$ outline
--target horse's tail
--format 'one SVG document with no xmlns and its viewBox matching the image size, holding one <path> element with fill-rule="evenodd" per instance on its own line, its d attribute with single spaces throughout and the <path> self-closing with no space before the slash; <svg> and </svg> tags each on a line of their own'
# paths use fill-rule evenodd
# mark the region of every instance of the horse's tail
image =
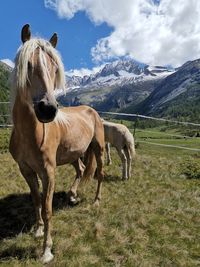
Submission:
<svg viewBox="0 0 200 267">
<path fill-rule="evenodd" d="M 94 177 L 94 176 L 96 169 L 97 166 L 94 152 L 91 146 L 92 145 L 90 145 L 85 153 L 84 157 L 84 161 L 85 169 L 83 174 L 82 181 L 85 182 Z"/>
</svg>

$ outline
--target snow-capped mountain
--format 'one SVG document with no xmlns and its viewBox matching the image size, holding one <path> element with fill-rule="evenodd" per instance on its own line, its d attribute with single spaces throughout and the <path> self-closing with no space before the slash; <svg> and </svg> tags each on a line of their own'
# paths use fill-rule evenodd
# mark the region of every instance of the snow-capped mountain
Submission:
<svg viewBox="0 0 200 267">
<path fill-rule="evenodd" d="M 127 60 L 113 62 L 104 66 L 95 73 L 90 75 L 86 75 L 82 77 L 76 76 L 66 77 L 71 83 L 70 90 L 61 89 L 56 91 L 56 95 L 59 102 L 64 106 L 86 104 L 92 106 L 98 110 L 108 111 L 113 110 L 119 110 L 124 112 L 145 114 L 173 118 L 186 118 L 194 122 L 199 123 L 200 104 L 200 58 L 192 61 L 187 62 L 175 70 L 160 66 L 151 66 L 139 64 L 133 61 Z M 9 94 L 8 79 L 9 75 L 12 70 L 12 64 L 9 64 L 9 61 L 0 61 L 0 78 L 1 82 L 0 91 L 0 96 L 3 96 L 2 101 L 9 101 Z"/>
<path fill-rule="evenodd" d="M 70 76 L 66 75 L 66 81 L 68 90 L 75 90 L 88 87 L 88 88 L 95 87 L 115 86 L 117 85 L 123 86 L 129 84 L 134 84 L 143 81 L 157 79 L 161 79 L 171 74 L 174 70 L 170 69 L 166 67 L 157 66 L 153 67 L 148 65 L 138 63 L 132 60 L 119 60 L 114 62 L 106 64 L 102 69 L 96 73 L 90 75 L 86 75 L 82 77 L 78 76 Z"/>
<path fill-rule="evenodd" d="M 63 105 L 75 105 L 86 104 L 92 106 L 97 109 L 102 110 L 119 109 L 125 107 L 131 103 L 137 104 L 146 98 L 164 78 L 173 73 L 175 70 L 160 66 L 154 66 L 154 67 L 136 62 L 132 60 L 123 59 L 125 60 L 118 60 L 105 65 L 95 73 L 81 77 L 82 76 L 66 76 L 66 94 L 58 97 L 59 102 Z"/>
<path fill-rule="evenodd" d="M 9 71 L 13 71 L 12 70 L 14 67 L 14 62 L 9 59 L 1 59 L 0 62 L 1 65 L 4 66 L 5 69 Z"/>
</svg>

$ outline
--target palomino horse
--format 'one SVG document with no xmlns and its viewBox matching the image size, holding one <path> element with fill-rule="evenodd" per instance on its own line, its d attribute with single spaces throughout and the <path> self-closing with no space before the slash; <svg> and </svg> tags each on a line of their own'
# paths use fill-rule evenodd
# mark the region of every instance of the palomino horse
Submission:
<svg viewBox="0 0 200 267">
<path fill-rule="evenodd" d="M 18 164 L 21 172 L 29 185 L 36 212 L 36 236 L 42 236 L 44 233 L 44 251 L 41 259 L 43 263 L 49 262 L 53 257 L 51 252 L 52 244 L 51 231 L 52 201 L 55 183 L 54 178 L 56 166 L 71 163 L 74 167 L 76 171 L 76 178 L 71 188 L 71 196 L 76 196 L 76 192 L 80 179 L 92 175 L 96 168 L 98 181 L 95 202 L 98 205 L 101 193 L 101 185 L 103 177 L 103 169 L 104 131 L 101 119 L 95 110 L 87 106 L 73 107 L 58 109 L 56 101 L 54 97 L 54 88 L 62 88 L 65 86 L 64 69 L 59 55 L 55 48 L 57 41 L 57 34 L 53 35 L 49 42 L 42 39 L 30 39 L 31 35 L 28 23 L 22 28 L 21 37 L 23 43 L 18 52 L 16 58 L 13 76 L 13 92 L 14 90 L 12 114 L 14 126 L 10 142 L 10 151 L 13 157 Z M 40 196 L 38 182 L 38 177 L 41 178 L 43 190 L 42 201 L 40 200 Z M 84 165 L 80 158 L 85 154 L 86 164 Z"/>
<path fill-rule="evenodd" d="M 130 178 L 131 174 L 131 167 L 132 157 L 135 157 L 135 149 L 134 140 L 133 136 L 127 127 L 121 124 L 106 121 L 102 119 L 104 127 L 104 131 L 106 144 L 107 164 L 108 165 L 112 164 L 111 160 L 110 151 L 110 143 L 115 147 L 121 159 L 122 163 L 122 179 L 126 179 Z"/>
</svg>

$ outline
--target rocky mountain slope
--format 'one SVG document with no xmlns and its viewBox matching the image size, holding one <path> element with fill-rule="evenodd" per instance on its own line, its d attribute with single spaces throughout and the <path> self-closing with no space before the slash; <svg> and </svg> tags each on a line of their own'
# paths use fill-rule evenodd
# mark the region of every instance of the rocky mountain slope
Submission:
<svg viewBox="0 0 200 267">
<path fill-rule="evenodd" d="M 141 82 L 139 81 L 150 80 L 160 78 L 167 76 L 170 72 L 170 70 L 164 67 L 157 66 L 152 68 L 150 66 L 138 63 L 132 60 L 119 60 L 112 63 L 106 64 L 101 70 L 94 74 L 90 75 L 86 75 L 82 77 L 78 76 L 66 76 L 67 83 L 67 87 L 70 91 L 76 89 L 84 88 L 109 86 L 118 85 L 122 86 L 127 84 Z"/>
<path fill-rule="evenodd" d="M 167 117 L 182 118 L 187 118 L 193 121 L 200 121 L 200 63 L 200 59 L 195 60 L 187 62 L 182 66 L 176 70 L 176 72 L 165 78 L 146 99 L 142 102 L 136 107 L 133 105 L 129 107 L 129 111 L 138 112 L 142 114 L 153 114 L 157 116 Z"/>
<path fill-rule="evenodd" d="M 94 107 L 98 110 L 108 111 L 115 110 L 126 112 L 145 114 L 178 119 L 185 119 L 197 122 L 200 122 L 200 59 L 187 62 L 180 67 L 174 70 L 159 66 L 152 67 L 147 65 L 140 64 L 130 60 L 125 60 L 117 61 L 105 65 L 101 70 L 94 74 L 82 77 L 74 76 L 67 76 L 67 89 L 65 94 L 62 90 L 58 93 L 58 100 L 63 106 L 86 104 Z M 8 101 L 10 92 L 8 82 L 9 75 L 12 69 L 6 64 L 0 61 L 0 102 Z M 1 114 L 8 114 L 9 110 L 8 106 L 0 105 Z M 6 118 L 1 116 L 0 122 L 4 122 Z"/>
<path fill-rule="evenodd" d="M 0 102 L 4 101 L 8 101 L 9 95 L 9 77 L 12 70 L 12 68 L 5 63 L 1 61 L 0 62 Z"/>
<path fill-rule="evenodd" d="M 62 105 L 76 105 L 85 104 L 90 105 L 100 110 L 120 109 L 127 106 L 131 103 L 138 104 L 147 97 L 162 80 L 174 71 L 164 67 L 157 66 L 153 67 L 138 63 L 132 60 L 120 60 L 105 65 L 101 70 L 96 73 L 89 76 L 80 77 L 78 76 L 66 77 L 67 81 L 67 89 L 66 95 L 63 95 L 58 98 Z"/>
</svg>

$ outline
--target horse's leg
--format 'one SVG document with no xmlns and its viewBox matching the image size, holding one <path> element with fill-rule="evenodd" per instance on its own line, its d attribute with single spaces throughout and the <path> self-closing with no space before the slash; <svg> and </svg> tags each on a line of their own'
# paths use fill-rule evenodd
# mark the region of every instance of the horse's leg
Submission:
<svg viewBox="0 0 200 267">
<path fill-rule="evenodd" d="M 72 164 L 74 167 L 76 171 L 76 176 L 74 181 L 70 189 L 69 196 L 70 196 L 70 200 L 73 204 L 74 203 L 78 200 L 76 200 L 77 194 L 77 189 L 84 172 L 85 168 L 85 166 L 80 158 L 78 160 L 72 163 Z"/>
<path fill-rule="evenodd" d="M 127 179 L 127 159 L 123 148 L 119 149 L 117 149 L 117 150 L 122 162 L 122 179 Z"/>
<path fill-rule="evenodd" d="M 37 175 L 28 165 L 24 164 L 19 164 L 19 167 L 22 174 L 26 181 L 29 186 L 31 193 L 33 202 L 35 207 L 36 217 L 36 229 L 35 236 L 38 237 L 43 236 L 44 234 L 44 230 L 43 232 L 44 226 L 44 225 L 41 214 L 41 201 L 39 189 L 38 179 Z"/>
<path fill-rule="evenodd" d="M 99 206 L 99 202 L 101 199 L 101 191 L 102 183 L 104 176 L 103 168 L 104 156 L 104 146 L 100 146 L 102 145 L 99 143 L 97 143 L 94 148 L 94 151 L 96 159 L 97 165 L 96 174 L 98 181 L 96 193 L 94 205 Z"/>
<path fill-rule="evenodd" d="M 107 165 L 111 165 L 112 163 L 110 152 L 110 143 L 106 143 L 105 147 L 106 149 L 107 161 Z"/>
<path fill-rule="evenodd" d="M 127 160 L 127 174 L 128 180 L 131 176 L 131 168 L 132 156 L 130 151 L 128 147 L 125 147 L 124 150 Z"/>
<path fill-rule="evenodd" d="M 52 224 L 51 226 L 52 210 L 52 203 L 54 190 L 55 180 L 54 178 L 55 174 L 55 169 L 52 165 L 48 165 L 44 172 L 41 175 L 43 188 L 42 207 L 42 216 L 44 223 L 44 238 L 43 251 L 43 255 L 41 259 L 42 263 L 46 263 L 50 262 L 53 258 L 53 254 L 51 253 L 51 249 L 53 244 L 51 236 L 51 232 Z"/>
</svg>

